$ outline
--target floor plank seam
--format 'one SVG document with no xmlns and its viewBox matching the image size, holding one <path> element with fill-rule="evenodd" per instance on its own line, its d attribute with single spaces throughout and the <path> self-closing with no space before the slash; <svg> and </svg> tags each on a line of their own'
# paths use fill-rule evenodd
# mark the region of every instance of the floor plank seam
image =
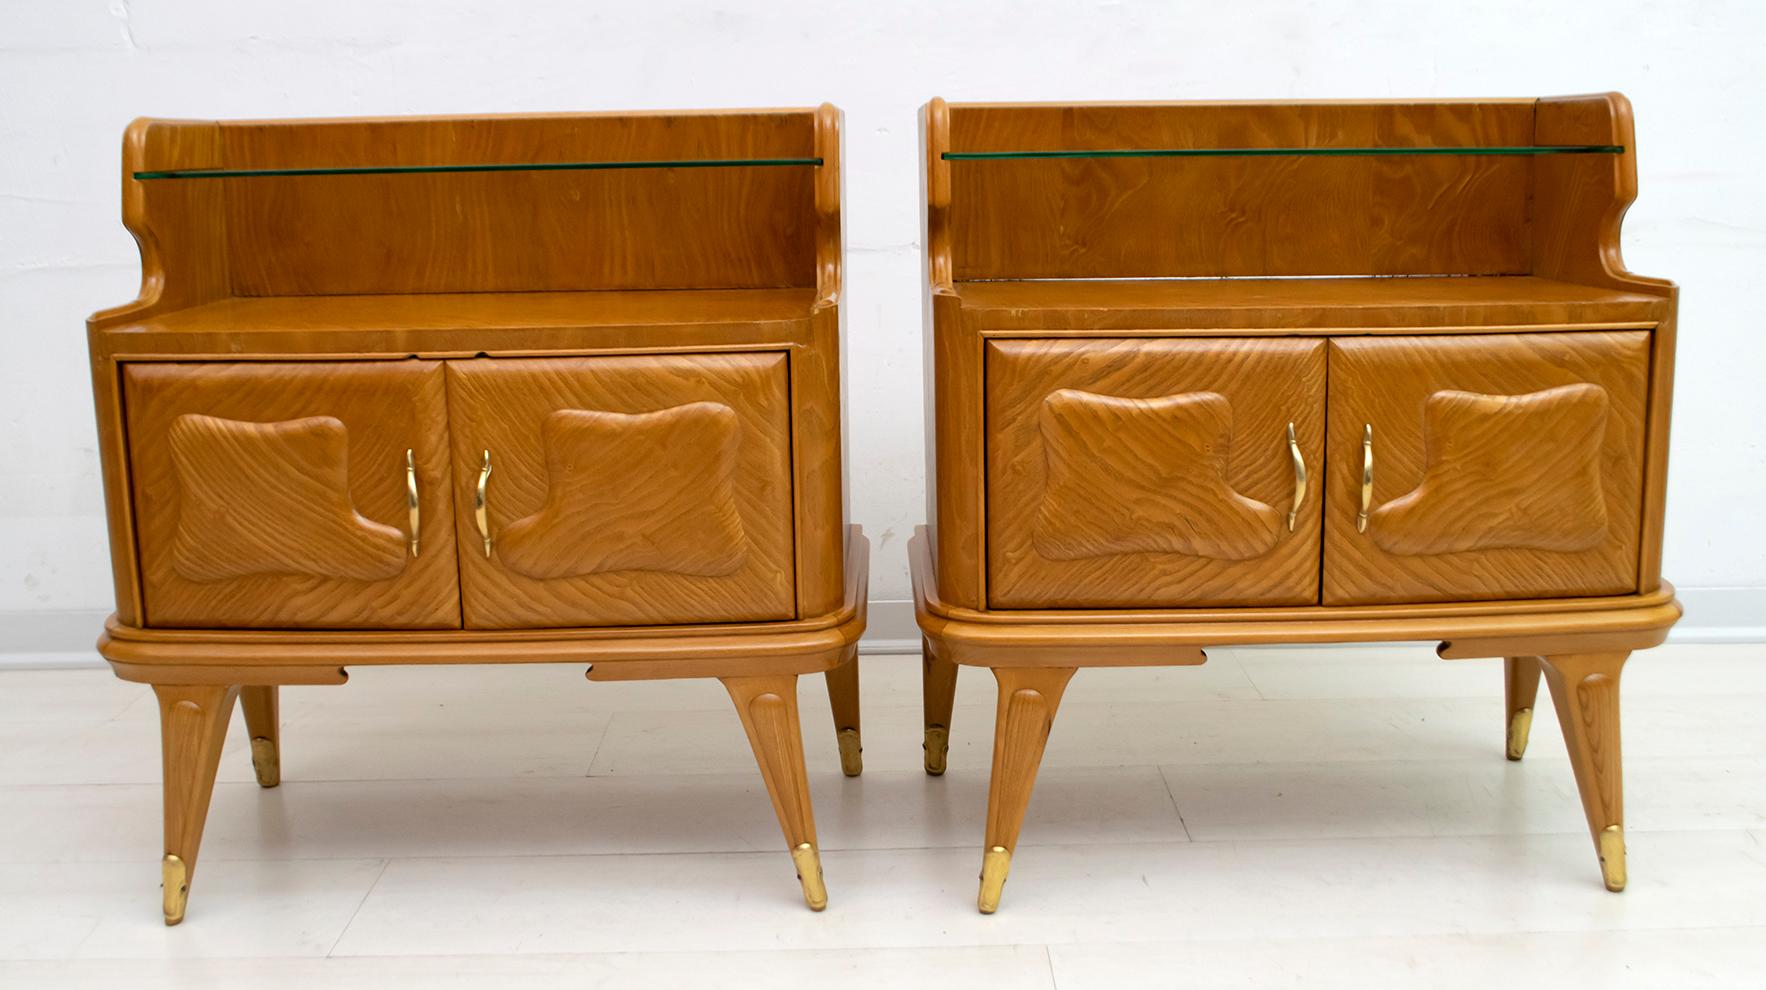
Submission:
<svg viewBox="0 0 1766 990">
<path fill-rule="evenodd" d="M 337 936 L 327 948 L 322 958 L 328 959 L 335 958 L 334 954 L 375 889 L 385 875 L 393 861 L 389 859 L 382 859 L 380 868 L 340 930 Z"/>
<path fill-rule="evenodd" d="M 1183 830 L 1186 841 L 1195 842 L 1194 836 L 1190 831 L 1179 804 L 1169 778 L 1163 765 L 1159 765 L 1154 768 L 1157 772 L 1164 787 L 1169 800 Z"/>
</svg>

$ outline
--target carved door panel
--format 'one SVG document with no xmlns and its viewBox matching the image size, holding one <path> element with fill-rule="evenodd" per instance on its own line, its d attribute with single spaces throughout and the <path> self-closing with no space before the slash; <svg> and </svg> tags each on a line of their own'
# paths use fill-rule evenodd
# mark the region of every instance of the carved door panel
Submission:
<svg viewBox="0 0 1766 990">
<path fill-rule="evenodd" d="M 1329 355 L 1329 455 L 1323 598 L 1328 605 L 1622 594 L 1636 591 L 1649 363 L 1649 333 L 1645 331 L 1423 337 L 1375 337 L 1334 340 Z M 1363 524 L 1362 486 L 1371 446 L 1372 480 Z"/>
<path fill-rule="evenodd" d="M 448 382 L 459 518 L 465 622 L 472 629 L 784 620 L 796 617 L 788 375 L 783 353 L 472 360 L 450 362 Z M 474 511 L 482 478 L 483 511 Z"/>
<path fill-rule="evenodd" d="M 1209 605 L 1306 604 L 1317 602 L 1320 507 L 1316 478 L 1323 456 L 1325 344 L 1314 339 L 994 340 L 987 352 L 987 541 L 989 606 L 995 608 L 1173 607 Z"/>
<path fill-rule="evenodd" d="M 169 627 L 456 628 L 460 625 L 447 445 L 444 371 L 439 362 L 215 363 L 131 364 L 124 371 L 128 440 L 147 625 Z"/>
</svg>

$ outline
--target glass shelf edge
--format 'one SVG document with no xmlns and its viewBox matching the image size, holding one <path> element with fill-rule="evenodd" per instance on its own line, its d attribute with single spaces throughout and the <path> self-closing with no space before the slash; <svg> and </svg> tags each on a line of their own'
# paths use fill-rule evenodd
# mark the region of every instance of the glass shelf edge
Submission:
<svg viewBox="0 0 1766 990">
<path fill-rule="evenodd" d="M 1182 157 L 1303 157 L 1411 155 L 1510 156 L 1559 154 L 1623 154 L 1625 147 L 1614 145 L 1565 145 L 1557 146 L 1417 147 L 1355 148 L 1344 147 L 1264 148 L 1130 149 L 963 152 L 943 152 L 941 158 L 949 161 Z"/>
<path fill-rule="evenodd" d="M 354 175 L 475 173 L 484 172 L 632 170 L 630 169 L 820 166 L 824 163 L 821 157 L 797 158 L 679 160 L 596 162 L 501 163 L 477 164 L 402 166 L 351 166 L 262 169 L 213 169 L 147 170 L 131 173 L 134 179 L 143 181 L 177 179 L 284 177 Z"/>
</svg>

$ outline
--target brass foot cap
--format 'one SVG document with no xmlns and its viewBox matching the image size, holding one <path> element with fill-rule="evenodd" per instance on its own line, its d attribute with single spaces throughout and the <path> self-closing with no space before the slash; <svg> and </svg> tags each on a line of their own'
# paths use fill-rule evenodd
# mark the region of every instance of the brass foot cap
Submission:
<svg viewBox="0 0 1766 990">
<path fill-rule="evenodd" d="M 1528 744 L 1533 713 L 1531 708 L 1522 708 L 1512 714 L 1507 733 L 1507 758 L 1513 762 L 1522 759 Z"/>
<path fill-rule="evenodd" d="M 1623 891 L 1627 884 L 1626 850 L 1622 825 L 1615 824 L 1603 829 L 1598 838 L 1598 848 L 1603 876 L 1607 890 L 1615 892 Z"/>
<path fill-rule="evenodd" d="M 178 855 L 166 854 L 162 861 L 163 909 L 166 926 L 178 925 L 184 918 L 188 894 L 188 873 L 186 865 Z"/>
<path fill-rule="evenodd" d="M 948 750 L 948 729 L 943 726 L 928 726 L 925 731 L 924 747 L 925 753 L 925 771 L 930 775 L 942 775 L 946 770 Z"/>
<path fill-rule="evenodd" d="M 812 911 L 823 911 L 827 904 L 827 896 L 823 874 L 818 851 L 812 843 L 804 842 L 792 849 L 792 856 L 802 887 L 805 902 Z"/>
<path fill-rule="evenodd" d="M 857 728 L 846 728 L 838 730 L 837 739 L 842 772 L 845 776 L 856 777 L 862 773 L 863 766 L 860 733 Z"/>
<path fill-rule="evenodd" d="M 252 762 L 257 781 L 264 788 L 273 788 L 278 786 L 280 781 L 279 754 L 275 741 L 266 737 L 254 737 L 251 741 Z"/>
<path fill-rule="evenodd" d="M 1000 846 L 994 846 L 985 853 L 980 880 L 980 890 L 978 898 L 978 910 L 984 914 L 992 914 L 997 910 L 1002 894 L 1005 881 L 1010 868 L 1011 852 Z"/>
</svg>

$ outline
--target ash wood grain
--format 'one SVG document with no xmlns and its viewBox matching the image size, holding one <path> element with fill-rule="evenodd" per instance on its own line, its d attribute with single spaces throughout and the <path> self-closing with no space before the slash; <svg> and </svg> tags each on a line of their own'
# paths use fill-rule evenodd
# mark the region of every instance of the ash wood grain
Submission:
<svg viewBox="0 0 1766 990">
<path fill-rule="evenodd" d="M 460 619 L 452 531 L 443 370 L 436 362 L 136 364 L 125 371 L 134 510 L 138 520 L 147 622 L 161 626 L 388 628 L 458 627 Z M 407 557 L 406 450 L 412 451 L 417 473 L 422 521 L 419 556 Z"/>
<path fill-rule="evenodd" d="M 180 919 L 230 701 L 241 693 L 260 784 L 279 781 L 277 685 L 344 683 L 353 664 L 567 662 L 588 663 L 590 680 L 728 676 L 787 835 L 811 907 L 825 904 L 791 684 L 798 673 L 827 672 L 839 737 L 857 769 L 856 642 L 864 627 L 868 542 L 845 522 L 841 395 L 842 265 L 840 113 L 830 105 L 804 110 L 327 121 L 137 121 L 124 139 L 124 221 L 141 246 L 142 288 L 134 302 L 94 314 L 87 326 L 118 608 L 99 645 L 120 678 L 159 685 L 167 721 L 167 920 Z M 813 156 L 819 167 L 141 181 L 135 170 Z M 471 511 L 455 512 L 454 488 L 478 468 L 479 450 L 453 474 L 448 449 L 492 440 L 501 452 L 496 522 L 512 569 L 456 559 L 453 531 L 470 534 Z M 407 523 L 403 473 L 380 468 L 410 447 L 421 491 L 421 556 L 408 563 L 385 552 Z M 495 358 L 512 380 L 478 374 L 486 404 L 450 403 L 443 359 Z M 489 618 L 508 627 L 461 629 L 461 585 L 507 610 Z M 574 382 L 548 391 L 535 356 L 594 361 Z"/>
<path fill-rule="evenodd" d="M 1602 860 L 1609 889 L 1622 890 L 1626 881 L 1624 858 L 1622 768 L 1619 713 L 1619 681 L 1628 652 L 1602 652 L 1584 654 L 1550 655 L 1540 658 L 1544 677 L 1553 698 L 1590 831 Z M 1603 835 L 1611 828 L 1618 830 L 1617 850 L 1603 845 Z"/>
<path fill-rule="evenodd" d="M 998 608 L 1121 607 L 1192 604 L 1272 604 L 1316 601 L 1319 499 L 1302 503 L 1293 533 L 1284 527 L 1295 484 L 1285 429 L 1292 421 L 1305 459 L 1319 465 L 1323 451 L 1324 346 L 1318 341 L 1229 340 L 996 341 L 989 344 L 987 490 L 990 607 Z"/>
<path fill-rule="evenodd" d="M 1498 276 L 1386 278 L 1079 280 L 961 282 L 953 287 L 966 318 L 984 331 L 1021 333 L 1063 331 L 1215 334 L 1226 328 L 1252 333 L 1303 330 L 1325 333 L 1347 329 L 1404 333 L 1409 326 L 1443 333 L 1486 332 L 1493 327 L 1656 322 L 1668 309 L 1660 296 L 1631 288 L 1590 286 L 1525 275 Z"/>
<path fill-rule="evenodd" d="M 275 685 L 244 685 L 240 687 L 239 704 L 250 745 L 254 773 L 261 787 L 271 788 L 280 784 L 280 744 L 279 687 Z"/>
<path fill-rule="evenodd" d="M 342 684 L 347 679 L 344 666 L 383 664 L 570 663 L 594 664 L 589 679 L 621 679 L 627 672 L 641 677 L 706 677 L 733 670 L 742 673 L 807 673 L 827 671 L 843 659 L 865 629 L 869 543 L 857 527 L 852 527 L 842 605 L 829 613 L 790 621 L 529 629 L 371 630 L 163 629 L 128 626 L 109 618 L 98 650 L 123 679 L 151 683 L 215 684 Z"/>
<path fill-rule="evenodd" d="M 856 644 L 839 665 L 825 672 L 825 680 L 844 776 L 859 776 L 862 772 L 862 734 L 860 692 L 860 671 Z"/>
<path fill-rule="evenodd" d="M 511 522 L 497 539 L 503 565 L 518 575 L 538 580 L 581 577 L 615 571 L 643 571 L 711 577 L 725 576 L 742 567 L 750 547 L 735 496 L 740 439 L 740 417 L 730 406 L 714 402 L 693 402 L 640 415 L 562 408 L 544 420 L 541 433 L 547 480 L 545 502 L 538 512 Z"/>
<path fill-rule="evenodd" d="M 487 500 L 494 551 L 487 560 L 469 512 L 457 517 L 466 626 L 492 628 L 782 620 L 795 617 L 789 396 L 784 355 L 769 353 L 457 361 L 447 364 L 457 503 L 470 506 L 484 451 L 491 451 L 493 467 Z M 722 546 L 695 546 L 688 559 L 672 564 L 644 549 L 646 541 L 662 538 L 671 549 L 721 532 Z M 601 423 L 567 445 L 546 444 L 547 422 Z M 721 452 L 714 437 L 684 428 L 683 415 L 725 422 Z M 698 403 L 728 409 L 725 413 L 655 415 Z M 733 488 L 729 500 L 719 500 L 700 473 Z M 713 501 L 679 497 L 688 482 Z M 631 433 L 631 424 L 642 421 L 661 431 Z M 495 548 L 513 537 L 512 560 Z M 596 523 L 619 524 L 620 532 L 596 530 Z M 741 534 L 740 562 L 735 561 L 736 526 Z M 579 520 L 570 514 L 585 509 L 596 514 Z M 556 420 L 559 411 L 587 414 Z M 707 455 L 726 458 L 727 471 Z"/>
<path fill-rule="evenodd" d="M 227 294 L 230 281 L 223 256 L 211 247 L 221 239 L 222 202 L 219 188 L 149 189 L 131 178 L 136 163 L 152 158 L 180 167 L 214 167 L 220 160 L 217 126 L 136 119 L 124 132 L 121 176 L 123 223 L 135 240 L 141 257 L 141 282 L 136 300 L 95 313 L 87 322 L 99 446 L 99 459 L 104 485 L 109 544 L 118 614 L 130 622 L 144 622 L 144 605 L 136 543 L 119 370 L 98 333 L 105 326 L 204 303 Z"/>
<path fill-rule="evenodd" d="M 928 775 L 939 776 L 945 772 L 958 672 L 956 664 L 938 653 L 934 641 L 923 635 L 921 652 L 923 681 L 924 767 Z"/>
<path fill-rule="evenodd" d="M 929 524 L 910 541 L 910 566 L 921 633 L 928 726 L 942 713 L 956 664 L 1061 674 L 1078 666 L 1196 664 L 1212 645 L 1436 639 L 1441 658 L 1505 657 L 1511 755 L 1520 755 L 1515 717 L 1532 703 L 1541 664 L 1557 664 L 1580 721 L 1567 732 L 1608 888 L 1624 887 L 1624 834 L 1617 818 L 1616 656 L 1660 643 L 1682 611 L 1659 574 L 1678 294 L 1672 283 L 1626 272 L 1619 251 L 1620 222 L 1637 189 L 1631 106 L 1617 93 L 1535 100 L 1275 104 L 927 105 L 922 109 Z M 1164 577 L 1151 552 L 1120 577 L 1140 601 L 1095 596 L 1096 574 L 1050 575 L 1034 596 L 1013 597 L 1032 546 L 1033 504 L 1046 472 L 1029 444 L 1009 445 L 1033 405 L 1060 388 L 1145 400 L 1213 390 L 1240 407 L 1232 392 L 1196 385 L 1131 392 L 1054 379 L 1013 407 L 1003 398 L 1027 379 L 995 359 L 1001 347 L 1112 347 L 1102 375 L 1178 343 L 1254 345 L 1329 338 L 1329 373 L 1317 376 L 1330 423 L 1327 449 L 1305 457 L 1323 468 L 1324 538 L 1294 561 L 1324 579 L 1277 605 L 1213 599 L 1271 581 L 1283 544 L 1248 573 L 1179 595 L 1145 594 Z M 1620 145 L 1621 154 L 1524 157 L 1211 158 L 951 162 L 945 151 L 1454 145 Z M 1108 488 L 1135 490 L 1158 459 L 1141 456 L 1093 472 L 1086 496 L 1063 501 L 1064 516 L 1110 518 L 1113 537 L 1137 533 L 1139 516 L 1102 510 Z M 1373 422 L 1379 449 L 1373 532 L 1356 535 L 1363 426 Z M 983 861 L 982 910 L 996 907 L 1011 851 L 990 846 Z M 1240 483 L 1227 467 L 1232 488 L 1269 506 L 1281 497 Z M 1025 772 L 995 764 L 995 798 Z"/>
<path fill-rule="evenodd" d="M 1221 560 L 1246 560 L 1265 556 L 1277 544 L 1281 514 L 1272 506 L 1241 495 L 1225 480 L 1233 439 L 1232 404 L 1216 392 L 1194 392 L 1144 399 L 1099 395 L 1075 389 L 1058 389 L 1043 400 L 1040 420 L 1047 481 L 1032 533 L 1037 553 L 1050 560 L 1079 560 L 1139 552 L 1170 553 Z"/>
<path fill-rule="evenodd" d="M 949 161 L 951 250 L 955 279 L 1128 278 L 1187 276 L 1516 274 L 1529 271 L 1528 160 L 1512 157 L 1413 156 Z M 948 105 L 950 151 L 1078 149 L 1527 145 L 1534 139 L 1531 101 L 1295 104 L 1211 103 L 1048 105 Z"/>
<path fill-rule="evenodd" d="M 1504 657 L 1504 685 L 1506 744 L 1506 757 L 1513 762 L 1523 757 L 1528 744 L 1533 713 L 1541 672 L 1541 660 L 1533 656 Z"/>
<path fill-rule="evenodd" d="M 408 537 L 396 528 L 361 517 L 350 500 L 347 428 L 330 415 L 267 423 L 252 423 L 187 413 L 174 420 L 166 435 L 181 499 L 171 547 L 172 569 L 184 580 L 205 583 L 260 576 L 379 581 L 397 577 L 406 567 Z"/>
<path fill-rule="evenodd" d="M 831 104 L 822 104 L 815 113 L 815 149 L 823 164 L 817 171 L 815 191 L 817 280 L 815 303 L 805 336 L 789 352 L 789 374 L 792 394 L 793 496 L 798 526 L 795 561 L 799 615 L 812 615 L 841 607 L 847 535 L 845 369 L 845 311 L 839 304 L 843 289 L 844 231 L 841 208 L 844 192 L 843 114 Z"/>
<path fill-rule="evenodd" d="M 815 285 L 814 170 L 806 166 L 253 178 L 220 180 L 226 187 L 227 250 L 234 294 L 245 296 L 540 289 L 810 286 Z M 221 153 L 233 168 L 813 157 L 813 110 L 692 114 L 632 114 L 372 120 L 224 122 L 220 126 Z"/>
<path fill-rule="evenodd" d="M 941 157 L 950 148 L 949 105 L 936 97 L 920 108 L 922 214 L 926 267 L 922 315 L 924 327 L 923 374 L 928 526 L 937 536 L 933 553 L 941 584 L 956 601 L 973 608 L 986 606 L 984 535 L 984 456 L 981 423 L 985 408 L 980 380 L 983 366 L 983 338 L 963 330 L 961 308 L 953 287 L 954 274 L 951 256 L 950 164 Z"/>
<path fill-rule="evenodd" d="M 166 925 L 176 925 L 184 919 L 189 883 L 194 874 L 228 723 L 239 691 L 238 687 L 218 685 L 185 686 L 160 684 L 154 687 L 159 705 L 162 743 L 162 766 L 165 858 L 177 861 L 165 863 L 163 900 Z"/>
<path fill-rule="evenodd" d="M 1637 590 L 1644 428 L 1647 409 L 1649 335 L 1643 331 L 1444 337 L 1341 338 L 1330 342 L 1330 442 L 1327 464 L 1323 602 L 1327 604 L 1390 603 L 1616 594 Z M 1554 432 L 1539 437 L 1523 403 L 1498 404 L 1517 413 L 1480 426 L 1486 453 L 1456 447 L 1448 459 L 1471 456 L 1481 490 L 1450 498 L 1434 521 L 1447 529 L 1428 535 L 1411 515 L 1427 504 L 1422 495 L 1389 511 L 1384 507 L 1418 490 L 1427 473 L 1427 409 L 1430 397 L 1444 391 L 1517 396 L 1567 388 L 1545 404 Z M 1364 424 L 1372 424 L 1375 454 L 1373 505 L 1366 534 L 1355 530 L 1361 475 L 1360 449 Z M 1590 470 L 1598 472 L 1599 497 L 1604 507 L 1604 534 L 1590 540 L 1587 491 Z M 1605 396 L 1605 421 L 1596 452 L 1589 451 L 1592 394 L 1584 386 L 1597 387 Z M 1481 420 L 1494 408 L 1474 403 L 1460 414 Z M 1381 536 L 1390 523 L 1414 528 Z M 1452 510 L 1470 514 L 1451 522 Z"/>
<path fill-rule="evenodd" d="M 1594 549 L 1608 534 L 1601 454 L 1608 414 L 1608 392 L 1596 385 L 1583 382 L 1511 397 L 1450 390 L 1434 392 L 1423 403 L 1424 475 L 1414 490 L 1372 511 L 1368 530 L 1383 552 L 1402 556 L 1424 556 L 1486 550 L 1536 550 L 1574 553 Z"/>
<path fill-rule="evenodd" d="M 800 843 L 816 841 L 806 769 L 804 764 L 797 702 L 796 675 L 765 675 L 721 678 L 735 705 L 758 762 L 787 844 L 794 847 Z"/>
<path fill-rule="evenodd" d="M 1003 867 L 984 862 L 980 907 L 983 913 L 991 913 L 999 906 L 998 884 L 1002 884 L 1021 830 L 1040 764 L 1064 690 L 1076 670 L 1072 667 L 1039 669 L 996 667 L 993 672 L 998 683 L 998 703 L 984 842 L 987 855 L 998 856 L 996 850 L 1005 852 Z M 989 868 L 1001 871 L 995 884 L 990 885 Z"/>
<path fill-rule="evenodd" d="M 827 899 L 819 857 L 814 820 L 802 746 L 795 674 L 721 677 L 735 705 L 752 748 L 789 849 L 794 852 L 807 905 L 818 912 L 826 907 Z"/>
<path fill-rule="evenodd" d="M 814 300 L 809 289 L 737 289 L 729 290 L 691 290 L 459 293 L 344 295 L 317 297 L 231 297 L 134 321 L 131 326 L 134 333 L 178 335 L 242 335 L 241 339 L 262 346 L 267 335 L 288 332 L 339 334 L 372 330 L 413 331 L 496 332 L 496 338 L 523 329 L 590 329 L 603 333 L 619 327 L 657 327 L 677 332 L 702 325 L 746 325 L 797 322 L 809 318 Z"/>
</svg>

